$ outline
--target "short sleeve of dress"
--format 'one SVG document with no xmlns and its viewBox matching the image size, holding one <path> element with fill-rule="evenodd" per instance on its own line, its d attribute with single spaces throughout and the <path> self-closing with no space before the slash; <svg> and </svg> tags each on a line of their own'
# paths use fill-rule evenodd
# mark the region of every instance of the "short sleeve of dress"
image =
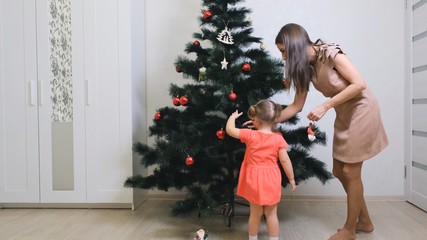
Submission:
<svg viewBox="0 0 427 240">
<path fill-rule="evenodd" d="M 320 50 L 318 57 L 321 62 L 324 62 L 329 58 L 333 59 L 338 53 L 342 53 L 345 54 L 345 53 L 338 44 L 332 43 L 324 43 L 326 44 L 319 45 L 319 52 Z"/>
<path fill-rule="evenodd" d="M 278 148 L 279 150 L 286 149 L 288 145 L 286 141 L 281 134 L 282 133 L 276 133 L 280 136 L 278 136 L 279 140 L 278 139 L 279 144 Z"/>
<path fill-rule="evenodd" d="M 239 136 L 239 138 L 242 143 L 246 143 L 250 140 L 251 136 L 251 132 L 254 130 L 248 129 L 240 129 Z"/>
</svg>

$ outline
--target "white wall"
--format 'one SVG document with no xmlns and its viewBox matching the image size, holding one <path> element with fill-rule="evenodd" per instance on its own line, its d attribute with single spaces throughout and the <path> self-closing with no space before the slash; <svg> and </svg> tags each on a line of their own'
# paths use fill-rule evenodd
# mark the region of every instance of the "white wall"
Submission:
<svg viewBox="0 0 427 240">
<path fill-rule="evenodd" d="M 280 56 L 274 45 L 274 39 L 279 29 L 286 23 L 293 22 L 301 24 L 309 33 L 313 41 L 319 38 L 340 44 L 344 50 L 363 75 L 368 85 L 376 95 L 380 104 L 383 119 L 390 143 L 389 147 L 380 154 L 364 164 L 363 177 L 365 185 L 365 194 L 369 197 L 384 197 L 388 198 L 403 197 L 404 193 L 404 132 L 404 1 L 396 0 L 380 0 L 376 1 L 362 0 L 324 0 L 320 1 L 304 0 L 262 0 L 248 0 L 242 3 L 253 11 L 250 17 L 253 21 L 254 36 L 262 37 L 272 55 L 279 58 Z M 188 80 L 182 79 L 180 74 L 176 73 L 173 64 L 177 56 L 184 54 L 183 50 L 187 42 L 193 41 L 192 34 L 200 29 L 197 18 L 201 13 L 200 0 L 146 0 L 146 46 L 147 60 L 146 64 L 147 74 L 147 123 L 151 124 L 156 109 L 168 105 L 172 106 L 168 91 L 170 82 L 183 83 Z M 306 196 L 327 197 L 344 196 L 344 191 L 336 178 L 323 186 L 314 178 L 306 183 L 300 185 L 293 196 Z M 326 163 L 331 172 L 332 162 L 331 151 L 334 111 L 329 111 L 318 124 L 322 130 L 326 131 L 329 141 L 326 147 L 318 146 L 311 154 Z M 300 116 L 305 120 L 299 124 L 306 125 L 305 116 L 318 102 L 325 100 L 324 96 L 313 90 L 309 95 L 306 106 Z M 283 94 L 273 98 L 282 103 L 290 103 L 293 95 Z M 158 191 L 152 191 L 151 194 L 163 194 Z M 284 195 L 290 195 L 289 190 L 285 190 Z"/>
</svg>

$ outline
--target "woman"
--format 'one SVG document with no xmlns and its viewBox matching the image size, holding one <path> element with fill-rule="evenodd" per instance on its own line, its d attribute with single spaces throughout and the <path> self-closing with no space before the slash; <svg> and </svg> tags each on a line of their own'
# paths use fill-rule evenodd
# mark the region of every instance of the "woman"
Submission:
<svg viewBox="0 0 427 240">
<path fill-rule="evenodd" d="M 313 43 L 304 28 L 297 24 L 291 23 L 282 27 L 277 36 L 275 42 L 286 63 L 286 78 L 295 89 L 294 101 L 282 111 L 278 120 L 282 122 L 292 117 L 303 109 L 309 89 L 310 83 L 328 99 L 313 109 L 307 116 L 310 121 L 319 121 L 329 109 L 335 108 L 336 116 L 334 127 L 333 150 L 333 175 L 338 178 L 347 194 L 347 218 L 344 226 L 328 239 L 333 240 L 339 240 L 356 239 L 356 231 L 371 232 L 375 229 L 370 218 L 364 197 L 361 173 L 363 162 L 382 151 L 389 143 L 381 120 L 379 107 L 375 97 L 367 87 L 362 76 L 356 68 L 350 61 L 338 45 L 324 42 L 320 39 Z"/>
</svg>

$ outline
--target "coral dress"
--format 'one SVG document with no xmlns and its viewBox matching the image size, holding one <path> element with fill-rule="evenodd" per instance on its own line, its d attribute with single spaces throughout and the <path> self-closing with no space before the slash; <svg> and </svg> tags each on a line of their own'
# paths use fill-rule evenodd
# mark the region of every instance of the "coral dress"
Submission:
<svg viewBox="0 0 427 240">
<path fill-rule="evenodd" d="M 286 149 L 287 144 L 283 137 L 280 133 L 264 133 L 259 131 L 248 129 L 241 129 L 239 137 L 241 141 L 246 144 L 246 149 L 244 159 L 241 166 L 237 190 L 237 195 L 242 197 L 252 203 L 260 205 L 273 205 L 278 203 L 281 198 L 281 182 L 282 178 L 278 163 L 279 150 Z"/>
<path fill-rule="evenodd" d="M 357 96 L 335 107 L 336 115 L 334 126 L 333 151 L 333 158 L 340 161 L 348 163 L 354 163 L 363 161 L 369 159 L 379 153 L 388 145 L 388 141 L 381 118 L 379 106 L 375 97 L 370 90 L 367 88 Z M 313 86 L 326 97 L 333 97 L 347 87 L 350 83 L 339 74 L 334 68 L 334 64 L 332 60 L 338 53 L 344 53 L 338 44 L 329 43 L 318 45 L 320 49 L 315 67 L 317 78 L 312 79 Z"/>
</svg>

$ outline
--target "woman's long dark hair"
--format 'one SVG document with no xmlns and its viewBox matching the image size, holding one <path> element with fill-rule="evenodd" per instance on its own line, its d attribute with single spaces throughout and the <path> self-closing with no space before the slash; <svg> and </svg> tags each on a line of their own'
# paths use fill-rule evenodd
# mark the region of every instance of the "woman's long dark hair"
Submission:
<svg viewBox="0 0 427 240">
<path fill-rule="evenodd" d="M 275 42 L 277 44 L 282 44 L 285 46 L 286 60 L 286 75 L 289 79 L 297 92 L 304 92 L 309 90 L 309 86 L 312 78 L 314 74 L 314 67 L 310 64 L 310 60 L 308 56 L 308 48 L 314 44 L 310 39 L 308 34 L 305 29 L 301 26 L 297 24 L 293 23 L 289 23 L 282 27 L 277 36 Z"/>
</svg>

